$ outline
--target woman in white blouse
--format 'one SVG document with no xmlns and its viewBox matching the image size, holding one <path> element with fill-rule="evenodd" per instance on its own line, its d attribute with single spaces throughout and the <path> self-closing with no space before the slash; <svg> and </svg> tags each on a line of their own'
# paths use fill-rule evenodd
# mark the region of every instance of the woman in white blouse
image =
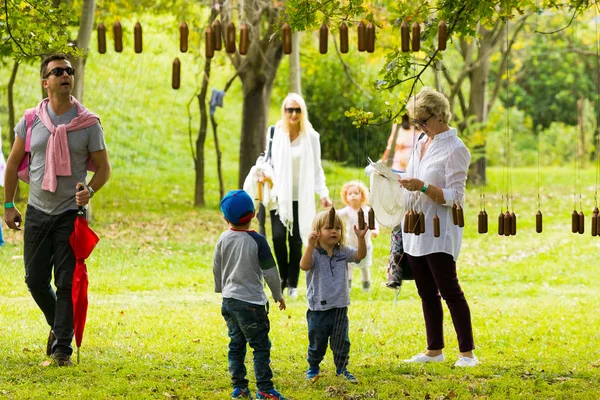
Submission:
<svg viewBox="0 0 600 400">
<path fill-rule="evenodd" d="M 415 126 L 424 131 L 415 146 L 405 174 L 398 182 L 407 190 L 407 207 L 425 214 L 425 232 L 419 235 L 403 232 L 404 250 L 411 268 L 422 304 L 427 336 L 427 350 L 406 361 L 419 363 L 444 361 L 443 312 L 440 295 L 446 302 L 457 334 L 460 354 L 459 358 L 455 365 L 459 367 L 471 367 L 480 363 L 473 353 L 474 345 L 470 309 L 457 279 L 456 264 L 462 242 L 463 228 L 453 224 L 452 205 L 463 203 L 468 170 L 471 158 L 470 152 L 458 136 L 456 130 L 448 125 L 451 118 L 450 106 L 446 97 L 433 89 L 425 87 L 415 96 L 410 99 L 406 108 Z M 433 221 L 436 214 L 439 219 L 440 237 L 434 237 Z"/>
<path fill-rule="evenodd" d="M 288 286 L 288 296 L 298 297 L 297 289 L 300 269 L 299 265 L 302 254 L 302 244 L 306 243 L 311 230 L 311 225 L 316 213 L 315 193 L 319 195 L 322 207 L 330 207 L 331 203 L 321 163 L 321 151 L 318 133 L 314 129 L 309 121 L 305 100 L 299 95 L 291 92 L 283 101 L 281 109 L 281 118 L 276 124 L 272 143 L 271 158 L 274 174 L 273 191 L 277 198 L 276 208 L 270 211 L 274 250 L 280 274 L 282 289 Z M 289 240 L 289 255 L 287 246 Z"/>
</svg>

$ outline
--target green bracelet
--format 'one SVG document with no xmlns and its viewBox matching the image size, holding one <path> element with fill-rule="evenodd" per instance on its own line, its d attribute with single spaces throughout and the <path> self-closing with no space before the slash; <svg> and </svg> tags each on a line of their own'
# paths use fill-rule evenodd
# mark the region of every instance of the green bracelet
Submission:
<svg viewBox="0 0 600 400">
<path fill-rule="evenodd" d="M 7 209 L 13 208 L 15 207 L 14 202 L 6 202 L 8 203 L 4 203 L 4 208 Z"/>
</svg>

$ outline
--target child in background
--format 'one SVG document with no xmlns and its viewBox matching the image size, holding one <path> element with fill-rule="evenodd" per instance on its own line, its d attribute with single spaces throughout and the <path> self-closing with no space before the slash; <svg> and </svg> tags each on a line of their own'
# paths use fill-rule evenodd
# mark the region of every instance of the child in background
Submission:
<svg viewBox="0 0 600 400">
<path fill-rule="evenodd" d="M 342 186 L 341 193 L 341 200 L 347 206 L 336 212 L 344 222 L 347 227 L 351 227 L 358 224 L 358 211 L 362 208 L 364 213 L 365 221 L 367 221 L 368 215 L 370 208 L 367 204 L 369 203 L 369 195 L 366 187 L 361 181 L 350 181 Z M 366 257 L 358 263 L 348 262 L 348 286 L 351 290 L 351 285 L 353 273 L 353 267 L 357 266 L 360 268 L 362 280 L 362 287 L 364 292 L 368 292 L 371 286 L 370 269 L 372 265 L 372 259 L 373 247 L 371 238 L 377 236 L 379 232 L 379 227 L 377 221 L 375 221 L 375 229 L 367 231 L 365 238 L 367 249 Z M 350 229 L 347 229 L 346 242 L 349 246 L 357 248 L 358 244 L 357 237 L 351 233 Z"/>
<path fill-rule="evenodd" d="M 284 310 L 286 306 L 282 294 L 281 287 L 275 261 L 265 237 L 249 229 L 254 213 L 254 202 L 244 190 L 235 190 L 230 192 L 221 200 L 220 207 L 225 219 L 230 224 L 230 229 L 221 234 L 215 248 L 213 266 L 215 292 L 222 293 L 222 307 L 221 312 L 227 324 L 230 340 L 228 356 L 228 368 L 232 378 L 233 393 L 231 398 L 252 398 L 246 377 L 246 368 L 244 364 L 247 342 L 254 351 L 254 368 L 258 389 L 256 399 L 285 399 L 282 395 L 274 389 L 272 379 L 273 375 L 270 366 L 270 355 L 271 343 L 268 336 L 270 325 L 268 314 L 268 299 L 263 288 L 263 278 L 267 283 L 280 310 Z"/>
<path fill-rule="evenodd" d="M 348 262 L 357 262 L 364 258 L 366 254 L 365 236 L 368 230 L 367 226 L 361 231 L 355 224 L 354 232 L 358 239 L 358 249 L 344 246 L 345 232 L 343 221 L 336 215 L 333 229 L 328 227 L 329 217 L 329 211 L 324 211 L 317 214 L 313 222 L 313 231 L 309 234 L 307 246 L 299 265 L 306 273 L 308 309 L 307 315 L 309 343 L 307 360 L 309 364 L 309 368 L 306 374 L 307 379 L 315 380 L 320 372 L 320 363 L 324 358 L 329 341 L 332 350 L 337 375 L 343 377 L 352 383 L 357 383 L 357 379 L 347 370 L 350 346 L 348 331 L 348 307 L 350 303 L 348 284 Z"/>
</svg>

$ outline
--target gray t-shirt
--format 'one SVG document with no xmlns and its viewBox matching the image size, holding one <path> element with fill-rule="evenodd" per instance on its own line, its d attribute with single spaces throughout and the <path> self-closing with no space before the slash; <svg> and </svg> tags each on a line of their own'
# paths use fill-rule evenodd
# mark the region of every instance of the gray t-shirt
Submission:
<svg viewBox="0 0 600 400">
<path fill-rule="evenodd" d="M 263 277 L 269 287 L 276 302 L 282 298 L 281 286 L 275 262 L 267 241 L 264 236 L 252 231 L 230 229 L 221 234 L 215 247 L 213 262 L 214 286 L 215 292 L 222 293 L 222 298 L 232 298 L 254 304 L 263 305 L 268 302 L 263 285 Z"/>
<path fill-rule="evenodd" d="M 325 311 L 330 309 L 346 307 L 350 305 L 348 282 L 348 262 L 355 262 L 356 249 L 349 247 L 338 247 L 335 248 L 331 257 L 322 248 L 314 248 L 312 256 L 312 266 L 310 270 L 306 271 L 307 293 L 308 306 L 311 311 Z"/>
<path fill-rule="evenodd" d="M 88 157 L 90 153 L 103 150 L 106 148 L 102 127 L 97 123 L 85 129 L 67 132 L 67 137 L 70 155 L 71 171 L 71 176 L 58 176 L 56 192 L 45 191 L 41 188 L 45 170 L 46 150 L 50 133 L 41 120 L 36 116 L 32 126 L 31 136 L 30 183 L 30 188 L 28 204 L 45 213 L 53 215 L 57 215 L 69 210 L 77 210 L 75 199 L 76 187 L 77 182 L 86 182 Z M 70 123 L 78 114 L 76 105 L 59 117 L 48 104 L 47 110 L 52 121 L 56 126 Z M 15 128 L 15 133 L 25 142 L 27 129 L 25 119 L 23 117 Z"/>
</svg>

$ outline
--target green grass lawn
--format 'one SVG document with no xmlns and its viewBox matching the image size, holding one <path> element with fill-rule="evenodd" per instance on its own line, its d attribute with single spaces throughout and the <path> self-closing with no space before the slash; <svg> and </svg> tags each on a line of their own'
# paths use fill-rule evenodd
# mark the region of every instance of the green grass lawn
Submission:
<svg viewBox="0 0 600 400">
<path fill-rule="evenodd" d="M 22 233 L 4 231 L 7 244 L 0 249 L 0 399 L 226 399 L 231 392 L 227 366 L 227 331 L 220 313 L 220 296 L 213 292 L 211 261 L 214 244 L 221 231 L 227 228 L 218 211 L 218 188 L 212 138 L 207 139 L 207 208 L 192 208 L 194 172 L 189 148 L 187 103 L 194 95 L 197 80 L 193 54 L 179 55 L 174 49 L 149 39 L 141 56 L 129 49 L 120 55 L 91 53 L 87 66 L 85 103 L 102 117 L 114 171 L 111 180 L 94 199 L 94 228 L 102 239 L 88 262 L 90 279 L 88 320 L 79 365 L 72 368 L 46 367 L 44 351 L 48 329 L 23 280 Z M 349 369 L 360 381 L 354 386 L 336 378 L 330 352 L 322 364 L 323 377 L 313 384 L 305 380 L 307 341 L 305 287 L 302 275 L 299 300 L 289 301 L 287 311 L 271 310 L 272 363 L 276 387 L 292 399 L 402 399 L 600 399 L 600 264 L 598 260 L 600 240 L 588 234 L 596 182 L 594 169 L 581 171 L 582 202 L 587 218 L 586 235 L 570 234 L 570 215 L 573 209 L 573 167 L 542 169 L 539 187 L 537 169 L 513 169 L 509 186 L 501 169 L 489 169 L 489 185 L 484 189 L 491 233 L 477 235 L 480 187 L 470 187 L 465 212 L 465 236 L 459 262 L 459 277 L 470 304 L 480 366 L 466 370 L 452 368 L 459 351 L 449 314 L 445 321 L 448 361 L 438 365 L 405 365 L 401 361 L 425 349 L 425 335 L 420 303 L 413 282 L 407 282 L 395 303 L 395 292 L 385 287 L 385 265 L 389 252 L 389 228 L 375 239 L 373 287 L 369 294 L 362 293 L 356 269 L 350 311 L 351 355 Z M 227 190 L 236 186 L 241 103 L 240 86 L 237 81 L 225 98 L 225 107 L 217 111 Z M 511 187 L 519 229 L 515 237 L 498 237 L 495 232 L 504 187 Z M 39 98 L 35 67 L 22 67 L 19 88 L 17 108 L 31 107 Z M 362 171 L 326 161 L 325 168 L 333 199 L 337 200 L 342 183 L 363 177 Z M 182 88 L 177 92 L 170 89 L 170 65 L 176 54 L 182 58 L 183 73 Z M 221 89 L 231 73 L 223 59 L 216 58 L 214 86 Z M 534 219 L 539 191 L 545 220 L 544 232 L 536 235 Z M 253 393 L 255 389 L 250 351 L 247 360 Z M 197 127 L 197 102 L 192 102 L 192 124 Z M 147 37 L 162 34 L 149 26 L 143 31 Z"/>
</svg>

